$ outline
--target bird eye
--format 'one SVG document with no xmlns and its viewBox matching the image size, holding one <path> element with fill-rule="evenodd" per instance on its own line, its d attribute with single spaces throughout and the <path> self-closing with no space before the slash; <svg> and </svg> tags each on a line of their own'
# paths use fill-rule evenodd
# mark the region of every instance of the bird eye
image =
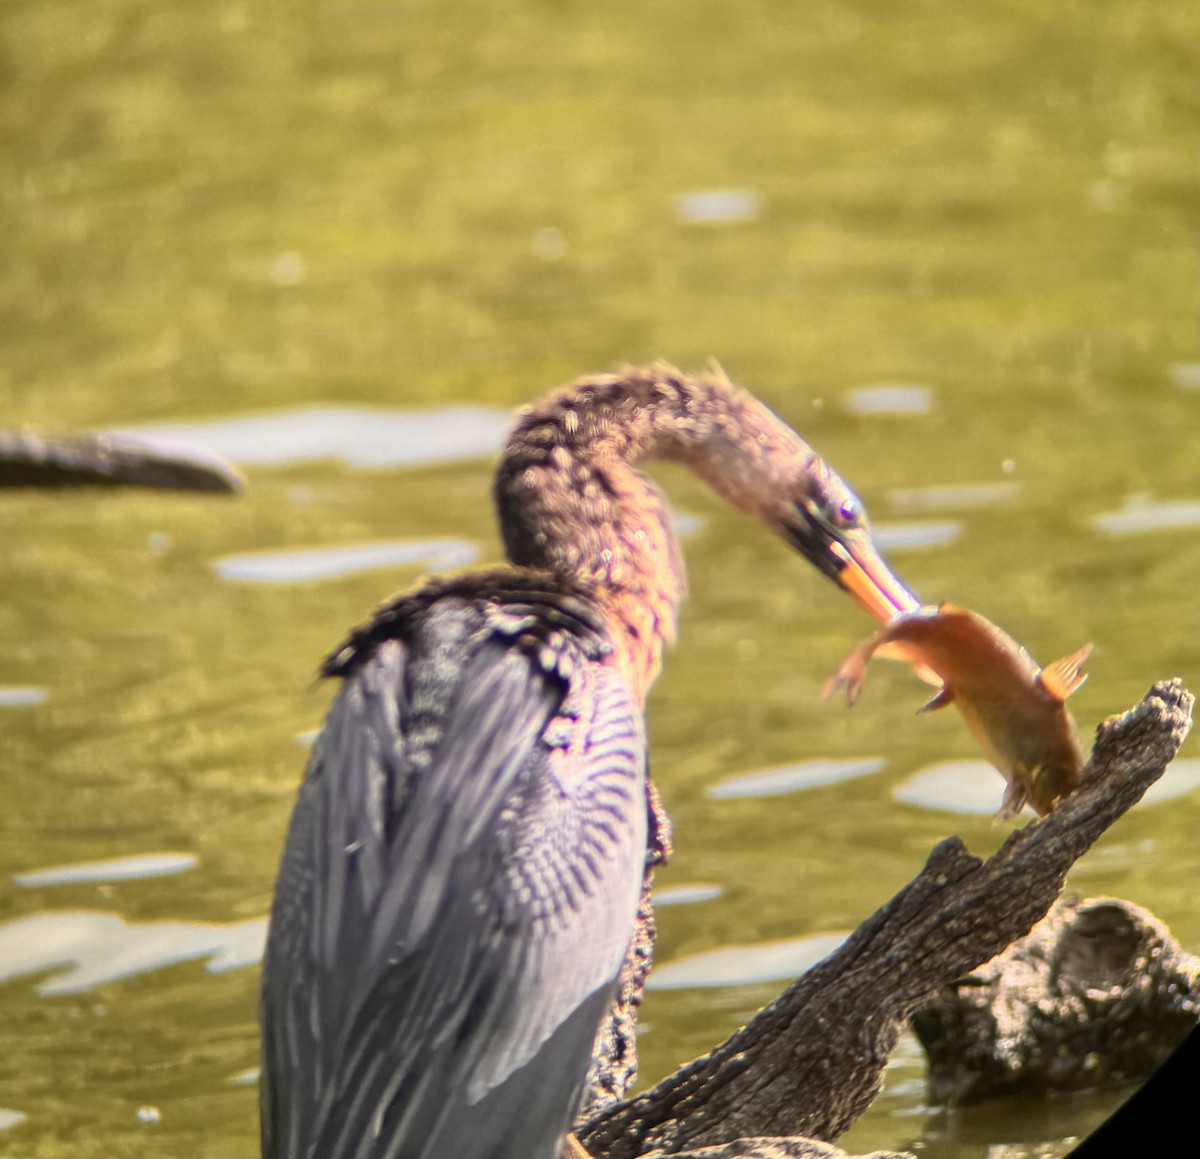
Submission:
<svg viewBox="0 0 1200 1159">
<path fill-rule="evenodd" d="M 831 496 L 822 506 L 821 514 L 825 522 L 832 527 L 843 530 L 855 527 L 861 523 L 864 514 L 861 503 L 854 495 L 844 495 L 840 498 Z"/>
</svg>

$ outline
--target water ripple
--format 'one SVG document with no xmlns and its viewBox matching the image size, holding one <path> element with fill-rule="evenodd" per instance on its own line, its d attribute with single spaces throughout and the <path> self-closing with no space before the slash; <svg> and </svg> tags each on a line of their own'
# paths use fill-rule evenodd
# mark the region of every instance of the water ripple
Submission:
<svg viewBox="0 0 1200 1159">
<path fill-rule="evenodd" d="M 277 583 L 305 583 L 370 570 L 407 565 L 420 565 L 432 571 L 448 570 L 472 563 L 479 556 L 479 548 L 465 541 L 454 539 L 399 541 L 255 553 L 224 557 L 212 565 L 222 579 L 246 582 Z"/>
<path fill-rule="evenodd" d="M 513 418 L 508 411 L 474 406 L 455 406 L 421 411 L 385 410 L 349 407 L 316 407 L 206 421 L 126 427 L 109 434 L 168 441 L 223 456 L 239 464 L 277 466 L 327 459 L 339 459 L 352 467 L 385 468 L 450 462 L 488 456 L 498 452 Z"/>
<path fill-rule="evenodd" d="M 1004 782 L 1000 773 L 986 760 L 957 760 L 936 763 L 922 768 L 895 788 L 893 795 L 897 800 L 927 809 L 974 815 L 993 815 L 999 810 L 1004 793 Z"/>
<path fill-rule="evenodd" d="M 684 958 L 654 969 L 647 980 L 647 988 L 654 990 L 703 988 L 746 985 L 795 979 L 838 948 L 846 938 L 847 934 L 826 934 L 745 946 L 730 946 Z"/>
<path fill-rule="evenodd" d="M 98 861 L 55 866 L 13 875 L 14 883 L 24 887 L 129 880 L 176 874 L 194 868 L 199 860 L 193 853 L 153 853 Z"/>
<path fill-rule="evenodd" d="M 695 904 L 716 899 L 724 893 L 723 887 L 717 885 L 696 884 L 678 886 L 654 892 L 653 899 L 655 908 L 666 906 Z"/>
<path fill-rule="evenodd" d="M 1200 500 L 1155 501 L 1145 495 L 1127 497 L 1123 509 L 1095 516 L 1092 521 L 1096 528 L 1110 534 L 1124 534 L 1180 528 L 1194 528 L 1200 526 Z"/>
<path fill-rule="evenodd" d="M 886 765 L 885 758 L 862 758 L 814 760 L 736 776 L 722 781 L 708 788 L 707 796 L 717 799 L 774 796 L 809 788 L 836 783 L 877 772 Z"/>
<path fill-rule="evenodd" d="M 880 383 L 850 391 L 844 397 L 844 406 L 853 413 L 863 415 L 889 414 L 894 415 L 923 415 L 929 413 L 932 408 L 934 390 L 928 387 L 914 384 L 894 383 Z"/>
<path fill-rule="evenodd" d="M 900 510 L 972 509 L 991 506 L 1011 501 L 1017 496 L 1020 490 L 1020 484 L 1014 481 L 995 481 L 970 484 L 954 484 L 892 489 L 887 492 L 887 498 L 893 507 Z"/>
<path fill-rule="evenodd" d="M 62 966 L 67 968 L 37 985 L 36 992 L 44 996 L 82 992 L 113 981 L 187 961 L 208 958 L 207 972 L 216 973 L 254 965 L 261 961 L 267 930 L 267 918 L 225 924 L 177 921 L 129 922 L 114 913 L 94 911 L 53 911 L 22 918 L 0 925 L 0 982 Z"/>
<path fill-rule="evenodd" d="M 1005 784 L 996 769 L 983 759 L 942 762 L 923 767 L 895 788 L 894 795 L 897 800 L 927 809 L 973 815 L 994 814 L 1000 807 Z M 1152 806 L 1177 799 L 1200 788 L 1200 758 L 1177 758 L 1142 798 L 1139 807 Z"/>
<path fill-rule="evenodd" d="M 943 545 L 958 538 L 962 530 L 962 524 L 956 520 L 937 521 L 892 522 L 873 525 L 873 536 L 878 547 L 882 550 L 891 551 L 922 548 Z"/>
<path fill-rule="evenodd" d="M 757 193 L 752 190 L 740 189 L 694 191 L 679 196 L 676 201 L 676 213 L 680 220 L 688 224 L 731 224 L 752 221 L 758 218 L 761 212 L 761 202 Z"/>
</svg>

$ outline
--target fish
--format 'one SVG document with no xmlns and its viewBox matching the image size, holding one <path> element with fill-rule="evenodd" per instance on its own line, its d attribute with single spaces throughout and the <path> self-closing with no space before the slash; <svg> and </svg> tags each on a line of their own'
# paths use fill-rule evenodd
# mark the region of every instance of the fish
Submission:
<svg viewBox="0 0 1200 1159">
<path fill-rule="evenodd" d="M 824 699 L 844 687 L 849 706 L 857 702 L 872 656 L 909 661 L 922 677 L 941 687 L 918 712 L 933 711 L 954 703 L 989 760 L 1004 777 L 1008 785 L 996 820 L 1010 820 L 1028 803 L 1044 818 L 1080 784 L 1085 757 L 1075 723 L 1065 702 L 1088 678 L 1081 668 L 1093 650 L 1090 643 L 1043 668 L 1016 641 L 982 615 L 947 602 L 897 615 L 873 636 L 854 649 L 821 691 Z"/>
</svg>

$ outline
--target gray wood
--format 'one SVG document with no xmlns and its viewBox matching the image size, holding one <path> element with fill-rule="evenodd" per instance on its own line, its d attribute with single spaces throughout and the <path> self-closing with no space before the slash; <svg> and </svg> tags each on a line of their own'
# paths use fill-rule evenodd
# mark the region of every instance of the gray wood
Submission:
<svg viewBox="0 0 1200 1159">
<path fill-rule="evenodd" d="M 797 981 L 728 1040 L 637 1097 L 605 1107 L 577 1126 L 577 1133 L 593 1156 L 626 1159 L 658 1152 L 680 1154 L 754 1136 L 807 1137 L 831 1142 L 847 1130 L 878 1094 L 886 1061 L 908 1019 L 942 988 L 978 968 L 1032 929 L 1058 898 L 1068 869 L 1112 823 L 1138 801 L 1175 755 L 1190 727 L 1193 698 L 1178 679 L 1155 684 L 1140 704 L 1100 725 L 1080 789 L 1062 802 L 1052 814 L 1013 833 L 987 862 L 972 856 L 958 837 L 940 841 L 915 879 L 860 926 L 841 948 Z"/>
</svg>

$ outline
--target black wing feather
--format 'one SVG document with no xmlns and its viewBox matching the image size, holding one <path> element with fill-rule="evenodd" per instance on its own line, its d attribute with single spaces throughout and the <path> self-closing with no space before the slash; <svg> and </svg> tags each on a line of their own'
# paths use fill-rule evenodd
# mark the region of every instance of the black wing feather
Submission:
<svg viewBox="0 0 1200 1159">
<path fill-rule="evenodd" d="M 532 1159 L 553 1155 L 580 1097 L 597 1025 L 610 1000 L 636 912 L 645 846 L 644 748 L 639 717 L 616 669 L 578 657 L 554 671 L 501 635 L 463 631 L 473 617 L 454 611 L 431 617 L 414 639 L 381 642 L 355 670 L 335 702 L 301 790 L 280 874 L 264 975 L 263 1155 L 393 1159 L 441 1156 Z"/>
</svg>

